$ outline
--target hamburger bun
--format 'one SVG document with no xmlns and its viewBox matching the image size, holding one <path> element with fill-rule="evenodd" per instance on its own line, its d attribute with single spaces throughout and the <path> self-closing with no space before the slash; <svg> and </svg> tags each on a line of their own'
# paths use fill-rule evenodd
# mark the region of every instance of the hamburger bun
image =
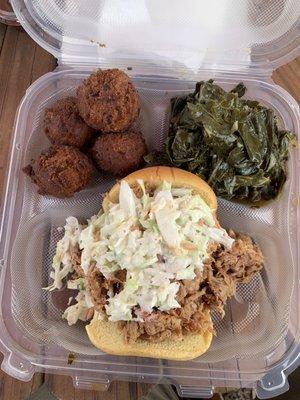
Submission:
<svg viewBox="0 0 300 400">
<path fill-rule="evenodd" d="M 97 319 L 97 312 L 90 324 L 85 327 L 90 340 L 94 346 L 106 353 L 114 355 L 147 357 L 154 358 L 184 361 L 193 359 L 201 355 L 207 351 L 212 341 L 212 333 L 208 331 L 204 333 L 191 333 L 184 335 L 183 340 L 179 341 L 168 339 L 161 342 L 152 342 L 145 340 L 139 340 L 132 344 L 125 342 L 122 332 L 117 326 L 116 322 L 105 321 Z"/>
<path fill-rule="evenodd" d="M 161 182 L 166 181 L 172 183 L 172 187 L 180 187 L 191 188 L 194 194 L 199 194 L 202 198 L 209 206 L 213 212 L 216 212 L 217 206 L 217 199 L 211 187 L 203 180 L 199 177 L 191 173 L 181 169 L 162 166 L 151 167 L 138 170 L 128 175 L 127 177 L 123 178 L 135 192 L 138 188 L 137 180 L 142 179 L 145 183 L 146 189 L 156 188 Z M 107 204 L 110 202 L 116 203 L 118 200 L 120 185 L 118 181 L 106 195 L 103 201 L 102 206 L 104 210 L 107 208 Z"/>
<path fill-rule="evenodd" d="M 212 340 L 212 332 L 208 331 L 200 333 L 190 333 L 185 335 L 181 341 L 175 341 L 171 339 L 160 342 L 152 342 L 144 340 L 139 340 L 132 344 L 125 342 L 122 332 L 118 327 L 116 322 L 105 321 L 99 319 L 96 312 L 94 317 L 90 324 L 85 327 L 90 340 L 94 346 L 107 353 L 115 355 L 134 356 L 179 360 L 183 361 L 193 359 L 206 352 L 210 345 Z M 200 194 L 202 198 L 209 206 L 214 214 L 217 208 L 217 200 L 213 191 L 207 183 L 195 175 L 186 171 L 180 169 L 162 166 L 142 169 L 132 173 L 124 178 L 136 194 L 139 189 L 137 182 L 138 178 L 143 180 L 147 191 L 156 188 L 161 182 L 166 181 L 171 182 L 173 187 L 180 187 L 191 188 L 194 194 Z M 102 205 L 104 210 L 106 210 L 109 202 L 118 203 L 120 184 L 118 181 L 106 195 Z M 207 311 L 207 318 L 210 319 L 210 311 Z"/>
</svg>

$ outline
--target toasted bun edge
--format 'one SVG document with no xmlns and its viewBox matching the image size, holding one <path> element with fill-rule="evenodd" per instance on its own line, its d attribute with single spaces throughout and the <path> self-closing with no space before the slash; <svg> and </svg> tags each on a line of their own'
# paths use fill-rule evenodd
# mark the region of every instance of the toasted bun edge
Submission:
<svg viewBox="0 0 300 400">
<path fill-rule="evenodd" d="M 171 182 L 173 187 L 182 187 L 191 188 L 193 192 L 199 194 L 202 198 L 209 206 L 214 213 L 217 208 L 217 199 L 215 194 L 211 187 L 206 182 L 196 175 L 184 170 L 176 168 L 163 166 L 156 167 L 151 167 L 138 170 L 125 177 L 124 180 L 131 186 L 135 185 L 137 180 L 141 179 L 149 185 L 155 187 L 164 181 Z M 103 208 L 105 209 L 108 202 L 117 203 L 120 185 L 120 182 L 117 182 L 106 195 L 103 201 Z"/>
<path fill-rule="evenodd" d="M 90 340 L 94 346 L 106 353 L 113 355 L 126 356 L 134 356 L 154 358 L 184 361 L 196 358 L 206 352 L 210 345 L 212 340 L 212 333 L 208 331 L 201 333 L 189 333 L 184 335 L 183 339 L 179 341 L 168 339 L 161 342 L 152 342 L 145 340 L 139 340 L 133 344 L 125 343 L 122 330 L 120 330 L 115 322 L 98 320 L 97 317 L 92 320 L 90 324 L 85 327 Z"/>
</svg>

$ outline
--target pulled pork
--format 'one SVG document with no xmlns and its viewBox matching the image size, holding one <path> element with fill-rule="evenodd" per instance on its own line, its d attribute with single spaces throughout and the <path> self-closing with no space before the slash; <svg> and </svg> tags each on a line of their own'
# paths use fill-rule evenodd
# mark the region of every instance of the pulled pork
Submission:
<svg viewBox="0 0 300 400">
<path fill-rule="evenodd" d="M 90 267 L 87 274 L 86 283 L 87 288 L 91 296 L 92 300 L 94 304 L 95 310 L 101 311 L 107 302 L 109 290 L 115 294 L 120 292 L 123 288 L 123 284 L 126 279 L 126 271 L 122 270 L 116 271 L 112 277 L 107 280 L 94 263 Z"/>
<path fill-rule="evenodd" d="M 259 248 L 249 236 L 235 233 L 230 230 L 229 235 L 235 239 L 232 249 L 227 249 L 222 245 L 214 243 L 210 246 L 208 259 L 205 263 L 202 271 L 196 271 L 196 277 L 192 280 L 182 280 L 176 298 L 181 307 L 167 312 L 163 312 L 156 309 L 151 314 L 143 313 L 137 306 L 133 312 L 133 316 L 142 316 L 144 322 L 128 321 L 121 321 L 117 324 L 123 332 L 126 342 L 133 343 L 139 339 L 148 340 L 154 342 L 159 342 L 169 338 L 173 340 L 180 340 L 186 332 L 213 331 L 210 313 L 213 309 L 223 316 L 225 301 L 235 293 L 237 283 L 247 283 L 263 267 L 263 257 Z M 94 265 L 88 270 L 87 283 L 96 310 L 102 310 L 107 301 L 109 290 L 118 293 L 123 287 L 123 283 L 126 279 L 126 271 L 118 271 L 111 279 L 106 279 Z"/>
<path fill-rule="evenodd" d="M 220 245 L 213 244 L 210 250 L 210 256 L 204 265 L 203 276 L 204 280 L 201 285 L 205 290 L 202 301 L 213 309 L 217 311 L 223 316 L 224 314 L 224 306 L 227 299 L 235 294 L 236 286 L 237 283 L 247 283 L 252 279 L 254 275 L 262 269 L 263 263 L 263 256 L 260 249 L 249 236 L 241 234 L 236 234 L 232 231 L 229 231 L 229 235 L 236 240 L 231 249 L 227 249 Z"/>
<path fill-rule="evenodd" d="M 84 271 L 81 265 L 81 253 L 78 247 L 73 247 L 70 253 L 71 253 L 71 261 L 74 271 L 72 275 L 72 279 L 83 278 L 85 277 Z"/>
</svg>

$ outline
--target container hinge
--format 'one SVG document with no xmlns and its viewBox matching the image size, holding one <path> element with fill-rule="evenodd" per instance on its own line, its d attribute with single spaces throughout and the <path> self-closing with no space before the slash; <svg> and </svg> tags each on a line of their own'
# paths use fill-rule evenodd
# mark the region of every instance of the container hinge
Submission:
<svg viewBox="0 0 300 400">
<path fill-rule="evenodd" d="M 57 65 L 55 69 L 55 71 L 65 70 L 76 69 L 76 70 L 81 69 L 88 69 L 86 70 L 100 68 L 101 66 L 101 62 L 99 61 L 91 62 L 80 59 L 76 59 L 76 57 L 68 57 L 62 56 L 64 57 L 58 57 L 57 60 Z"/>
<path fill-rule="evenodd" d="M 169 64 L 165 64 L 157 65 L 153 62 L 149 62 L 149 60 L 139 61 L 122 58 L 118 59 L 114 58 L 99 59 L 98 61 L 92 62 L 86 60 L 68 56 L 68 57 L 63 56 L 57 59 L 57 70 L 70 69 L 83 69 L 92 70 L 100 67 L 104 69 L 111 68 L 117 68 L 125 70 L 129 68 L 137 74 L 148 75 L 153 75 L 176 78 L 195 81 L 203 79 L 203 73 L 207 76 L 214 78 L 220 76 L 237 77 L 237 79 L 251 78 L 270 82 L 273 70 L 270 68 L 227 68 L 221 69 L 217 66 L 208 68 L 208 66 L 204 64 L 194 69 L 178 67 L 175 64 L 171 69 Z"/>
<path fill-rule="evenodd" d="M 11 376 L 17 379 L 27 382 L 31 380 L 33 376 L 35 371 L 33 366 L 30 362 L 19 357 L 15 354 L 11 353 L 8 356 L 4 356 L 4 358 L 1 365 L 1 369 L 6 373 Z"/>
<path fill-rule="evenodd" d="M 280 365 L 276 367 L 269 372 L 258 382 L 256 390 L 258 399 L 270 399 L 276 396 L 278 396 L 288 391 L 289 387 L 287 376 L 297 368 L 300 364 L 300 345 L 294 349 L 289 358 L 285 361 L 284 365 Z"/>
<path fill-rule="evenodd" d="M 93 376 L 74 376 L 73 379 L 73 384 L 75 388 L 82 389 L 98 391 L 107 391 L 109 387 L 111 382 L 107 375 L 95 375 Z"/>
<path fill-rule="evenodd" d="M 194 386 L 176 385 L 176 389 L 179 396 L 185 398 L 199 398 L 208 399 L 212 398 L 212 397 L 214 393 L 214 386 L 208 387 Z"/>
<path fill-rule="evenodd" d="M 289 384 L 285 375 L 284 371 L 273 371 L 264 376 L 258 384 L 256 391 L 259 399 L 266 399 L 273 398 L 273 396 L 277 396 L 286 392 L 289 390 Z"/>
</svg>

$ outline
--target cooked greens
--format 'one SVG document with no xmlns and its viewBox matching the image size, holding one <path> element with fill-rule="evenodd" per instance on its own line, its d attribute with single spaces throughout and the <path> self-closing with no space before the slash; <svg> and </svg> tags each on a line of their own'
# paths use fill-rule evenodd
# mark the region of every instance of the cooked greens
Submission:
<svg viewBox="0 0 300 400">
<path fill-rule="evenodd" d="M 175 166 L 192 172 L 206 180 L 212 187 L 218 196 L 228 199 L 245 200 L 251 203 L 273 199 L 277 196 L 286 180 L 286 166 L 289 143 L 295 139 L 295 135 L 288 131 L 281 129 L 279 118 L 275 116 L 274 111 L 263 106 L 257 101 L 248 100 L 240 98 L 246 93 L 246 88 L 243 83 L 239 83 L 233 90 L 227 92 L 210 80 L 197 83 L 194 93 L 171 100 L 171 118 L 169 135 L 166 140 L 163 151 L 148 154 L 145 158 L 146 162 L 151 165 L 166 165 Z"/>
</svg>

